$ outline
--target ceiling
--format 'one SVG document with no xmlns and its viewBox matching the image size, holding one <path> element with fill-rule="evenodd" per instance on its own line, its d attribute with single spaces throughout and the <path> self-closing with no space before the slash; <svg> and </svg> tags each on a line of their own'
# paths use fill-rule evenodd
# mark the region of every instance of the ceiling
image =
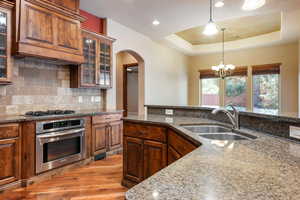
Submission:
<svg viewBox="0 0 300 200">
<path fill-rule="evenodd" d="M 81 0 L 81 8 L 100 17 L 107 17 L 112 19 L 150 37 L 150 38 L 158 40 L 177 32 L 206 24 L 209 16 L 209 0 L 128 0 Z M 276 12 L 300 9 L 300 5 L 299 0 L 267 0 L 266 6 L 251 12 L 246 12 L 241 9 L 244 0 L 225 0 L 225 6 L 222 8 L 215 9 L 215 21 L 221 21 L 246 16 L 261 15 Z M 152 21 L 157 18 L 161 23 L 159 26 L 153 26 Z"/>
<path fill-rule="evenodd" d="M 217 22 L 218 28 L 226 28 L 225 35 L 225 42 L 238 40 L 257 36 L 270 33 L 277 31 L 280 31 L 281 25 L 281 13 L 272 13 L 270 14 L 264 15 L 250 16 Z M 210 44 L 215 43 L 222 42 L 222 32 L 220 32 L 216 35 L 212 36 L 207 36 L 202 33 L 205 26 L 199 26 L 193 28 L 176 33 L 176 35 L 180 37 L 193 45 Z"/>
</svg>

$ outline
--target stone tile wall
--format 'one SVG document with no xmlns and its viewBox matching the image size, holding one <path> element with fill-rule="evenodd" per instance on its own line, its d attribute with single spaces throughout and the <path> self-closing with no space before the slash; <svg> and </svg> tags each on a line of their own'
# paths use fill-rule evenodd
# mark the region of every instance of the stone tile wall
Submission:
<svg viewBox="0 0 300 200">
<path fill-rule="evenodd" d="M 91 109 L 102 108 L 103 102 L 101 96 L 101 90 L 97 89 L 74 89 L 70 88 L 70 73 L 69 66 L 60 66 L 43 60 L 32 58 L 13 59 L 13 84 L 8 86 L 0 85 L 0 115 L 5 114 L 23 114 L 28 111 L 32 110 L 65 109 Z"/>
</svg>

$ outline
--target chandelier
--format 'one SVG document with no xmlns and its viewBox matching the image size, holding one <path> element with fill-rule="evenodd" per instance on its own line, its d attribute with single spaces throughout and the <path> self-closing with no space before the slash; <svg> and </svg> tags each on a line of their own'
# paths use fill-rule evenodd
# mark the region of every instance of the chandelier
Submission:
<svg viewBox="0 0 300 200">
<path fill-rule="evenodd" d="M 226 29 L 224 28 L 222 28 L 222 60 L 220 64 L 216 66 L 212 66 L 212 70 L 215 71 L 216 75 L 223 79 L 228 76 L 231 75 L 232 72 L 235 68 L 236 67 L 232 64 L 225 64 L 225 32 Z"/>
</svg>

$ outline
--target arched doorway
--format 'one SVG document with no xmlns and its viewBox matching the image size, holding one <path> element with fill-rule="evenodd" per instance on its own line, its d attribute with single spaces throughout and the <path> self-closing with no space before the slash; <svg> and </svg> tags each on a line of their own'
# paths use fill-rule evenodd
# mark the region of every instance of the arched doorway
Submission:
<svg viewBox="0 0 300 200">
<path fill-rule="evenodd" d="M 117 77 L 116 81 L 117 87 L 117 93 L 116 97 L 117 105 L 117 109 L 121 109 L 125 110 L 124 114 L 126 115 L 128 112 L 128 108 L 130 111 L 134 110 L 135 114 L 142 115 L 144 114 L 145 94 L 144 82 L 145 82 L 144 74 L 145 70 L 145 65 L 144 60 L 139 54 L 134 51 L 130 50 L 124 50 L 117 53 L 116 57 L 117 71 Z M 129 72 L 135 72 L 137 77 L 137 88 L 135 84 L 129 83 L 128 80 Z M 134 95 L 134 92 L 131 91 L 130 95 L 128 95 L 128 87 L 131 88 L 128 84 L 136 87 L 138 93 Z M 136 105 L 136 109 L 133 109 L 133 105 L 130 105 L 134 102 Z M 136 67 L 139 70 L 131 70 Z M 136 100 L 132 99 L 136 96 Z"/>
</svg>

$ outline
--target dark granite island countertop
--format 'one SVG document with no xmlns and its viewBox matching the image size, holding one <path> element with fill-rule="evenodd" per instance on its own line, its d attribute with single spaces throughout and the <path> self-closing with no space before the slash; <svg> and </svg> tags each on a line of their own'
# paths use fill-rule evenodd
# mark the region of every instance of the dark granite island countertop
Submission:
<svg viewBox="0 0 300 200">
<path fill-rule="evenodd" d="M 180 124 L 191 123 L 217 123 L 217 122 L 205 119 L 184 117 L 174 117 L 172 118 L 160 115 L 153 115 L 149 116 L 129 116 L 123 120 L 129 121 L 164 124 L 195 140 L 203 144 L 197 149 L 152 176 L 126 192 L 126 200 L 300 200 L 300 144 L 284 139 L 276 138 L 259 132 L 243 129 L 241 130 L 259 138 L 255 140 L 231 141 L 213 141 L 201 138 L 196 134 L 186 130 L 179 126 Z"/>
</svg>

